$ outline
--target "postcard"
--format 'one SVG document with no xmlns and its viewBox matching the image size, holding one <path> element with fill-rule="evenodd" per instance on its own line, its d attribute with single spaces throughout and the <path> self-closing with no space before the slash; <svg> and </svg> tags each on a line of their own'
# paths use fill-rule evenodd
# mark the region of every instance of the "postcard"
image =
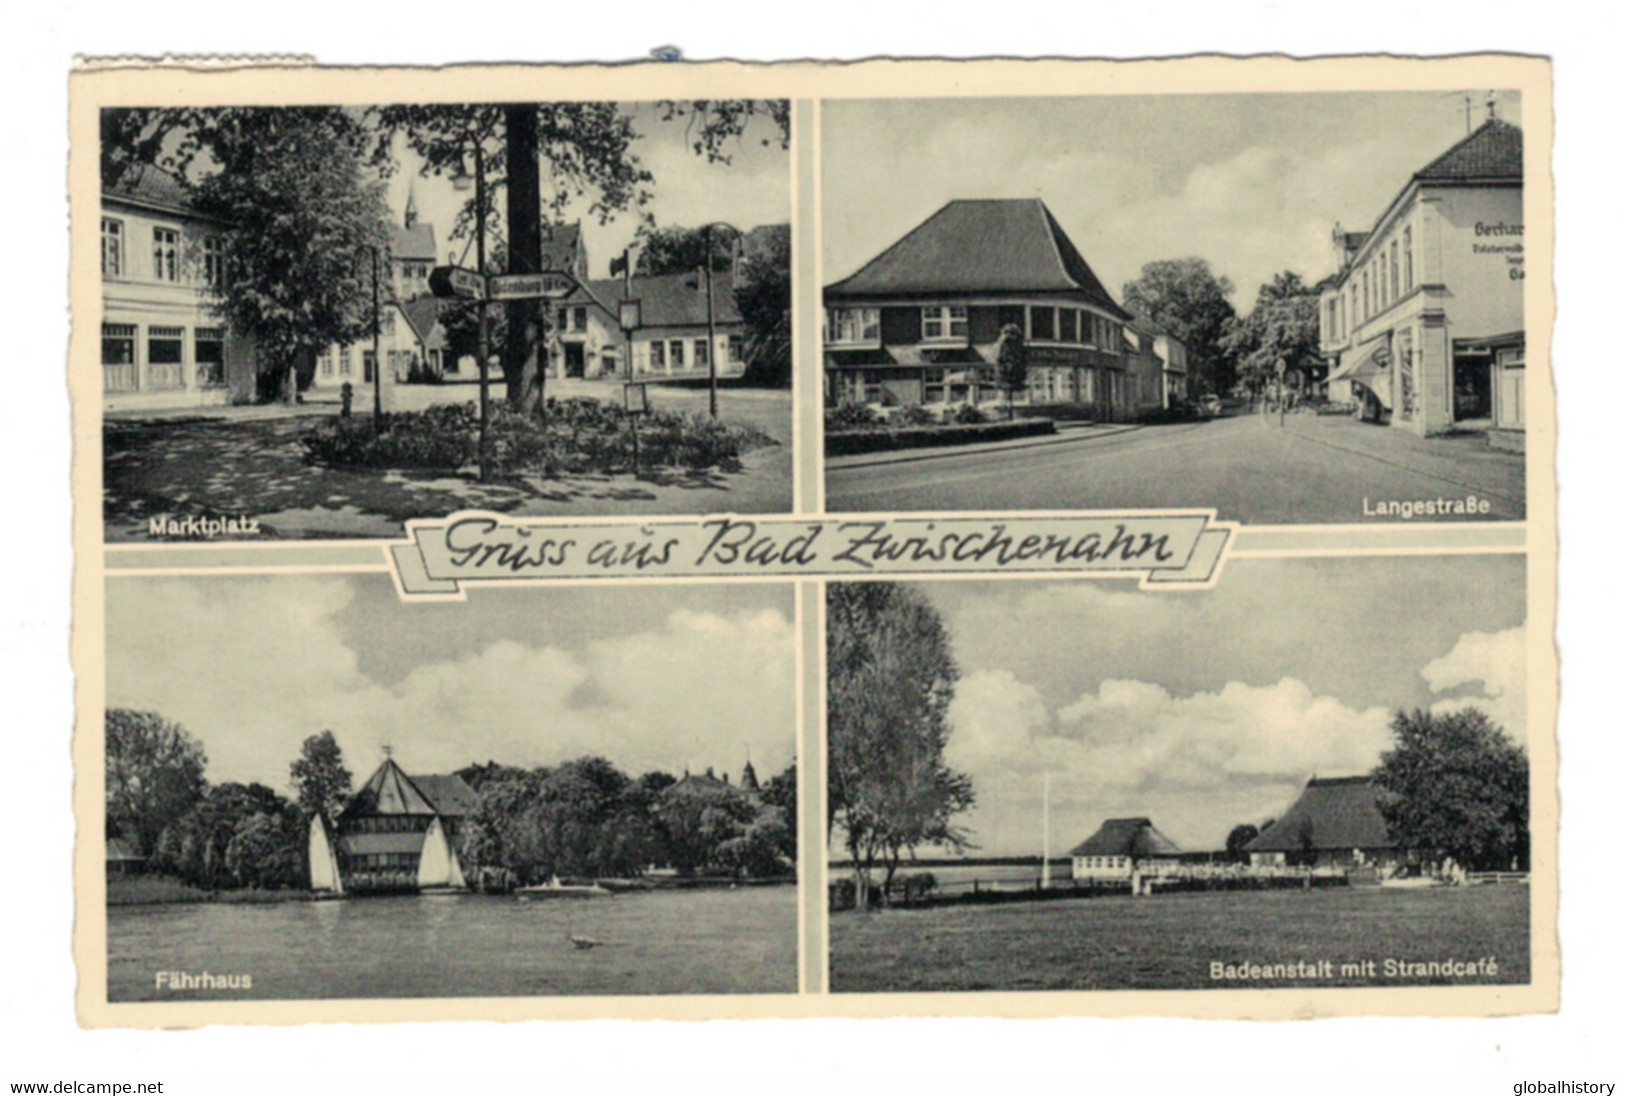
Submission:
<svg viewBox="0 0 1625 1096">
<path fill-rule="evenodd" d="M 342 69 L 305 65 L 84 64 L 71 78 L 76 539 L 76 937 L 80 1022 L 88 1027 L 606 1017 L 1500 1015 L 1554 1010 L 1558 997 L 1551 73 L 1544 59 L 1484 55 L 1438 59 L 912 62 Z"/>
</svg>

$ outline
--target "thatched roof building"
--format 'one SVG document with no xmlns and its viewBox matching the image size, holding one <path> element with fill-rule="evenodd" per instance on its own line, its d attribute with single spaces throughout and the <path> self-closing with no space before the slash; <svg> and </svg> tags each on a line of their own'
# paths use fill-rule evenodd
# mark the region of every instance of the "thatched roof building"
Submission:
<svg viewBox="0 0 1625 1096">
<path fill-rule="evenodd" d="M 1148 861 L 1177 859 L 1181 851 L 1178 845 L 1164 834 L 1146 817 L 1107 819 L 1095 833 L 1071 850 L 1074 878 L 1109 876 L 1127 876 Z"/>
<path fill-rule="evenodd" d="M 1253 863 L 1337 863 L 1354 861 L 1356 850 L 1367 861 L 1390 859 L 1398 850 L 1389 833 L 1379 806 L 1379 791 L 1370 775 L 1334 778 L 1312 778 L 1287 812 L 1243 848 Z"/>
</svg>

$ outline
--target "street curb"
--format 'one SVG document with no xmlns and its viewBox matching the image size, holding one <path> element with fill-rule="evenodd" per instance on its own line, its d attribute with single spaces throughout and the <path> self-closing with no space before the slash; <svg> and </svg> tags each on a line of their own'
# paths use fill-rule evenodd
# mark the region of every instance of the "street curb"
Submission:
<svg viewBox="0 0 1625 1096">
<path fill-rule="evenodd" d="M 1030 448 L 1045 447 L 1108 437 L 1141 429 L 1141 424 L 1114 424 L 1115 429 L 1084 429 L 1062 430 L 1041 440 L 1030 440 L 1014 443 L 991 443 L 953 447 L 937 447 L 928 452 L 886 456 L 876 459 L 837 464 L 826 458 L 824 469 L 826 473 L 844 470 L 941 459 L 983 452 L 1007 452 Z"/>
</svg>

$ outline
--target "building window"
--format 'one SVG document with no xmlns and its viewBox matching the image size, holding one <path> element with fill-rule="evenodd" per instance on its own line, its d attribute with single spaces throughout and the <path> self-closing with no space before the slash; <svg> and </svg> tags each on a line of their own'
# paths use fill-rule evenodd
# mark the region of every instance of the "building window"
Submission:
<svg viewBox="0 0 1625 1096">
<path fill-rule="evenodd" d="M 226 258 L 225 243 L 222 238 L 213 236 L 203 238 L 202 246 L 204 282 L 210 289 L 219 290 L 224 289 L 226 282 Z"/>
<path fill-rule="evenodd" d="M 1077 402 L 1084 403 L 1096 403 L 1095 386 L 1095 374 L 1093 370 L 1085 369 L 1077 371 L 1078 386 Z"/>
<path fill-rule="evenodd" d="M 587 307 L 576 307 L 571 310 L 571 331 L 584 332 L 587 328 Z"/>
<path fill-rule="evenodd" d="M 696 368 L 708 369 L 710 364 L 710 347 L 705 338 L 696 338 L 694 342 L 694 364 Z"/>
<path fill-rule="evenodd" d="M 880 340 L 880 317 L 878 308 L 845 308 L 829 310 L 829 330 L 832 344 L 878 344 Z"/>
<path fill-rule="evenodd" d="M 744 361 L 744 338 L 740 335 L 734 334 L 728 336 L 728 363 L 733 364 L 738 364 Z"/>
<path fill-rule="evenodd" d="M 650 369 L 664 371 L 666 366 L 665 359 L 665 343 L 660 340 L 654 340 L 649 345 Z"/>
<path fill-rule="evenodd" d="M 101 218 L 101 271 L 104 276 L 121 276 L 124 271 L 124 233 L 123 222 L 112 218 Z"/>
<path fill-rule="evenodd" d="M 323 349 L 318 359 L 318 370 L 320 375 L 324 377 L 332 377 L 334 370 L 334 351 L 331 346 Z"/>
<path fill-rule="evenodd" d="M 968 337 L 968 309 L 962 306 L 927 306 L 922 309 L 922 336 L 925 341 L 937 340 L 962 339 Z"/>
<path fill-rule="evenodd" d="M 1392 296 L 1396 301 L 1399 297 L 1401 292 L 1400 285 L 1399 256 L 1399 245 L 1397 240 L 1390 243 L 1390 258 L 1389 265 Z"/>
<path fill-rule="evenodd" d="M 102 324 L 102 361 L 104 373 L 104 390 L 109 393 L 137 391 L 138 386 L 138 374 L 136 362 L 136 326 L 132 324 Z"/>
<path fill-rule="evenodd" d="M 922 371 L 923 403 L 928 404 L 940 404 L 946 402 L 946 369 L 926 369 Z"/>
<path fill-rule="evenodd" d="M 152 389 L 184 389 L 183 356 L 184 328 L 176 326 L 150 326 L 148 330 L 147 352 L 148 368 L 148 386 Z"/>
<path fill-rule="evenodd" d="M 1029 338 L 1034 341 L 1054 341 L 1056 334 L 1056 324 L 1055 309 L 1051 307 L 1040 307 L 1036 306 L 1029 309 Z"/>
<path fill-rule="evenodd" d="M 199 327 L 194 331 L 194 358 L 198 386 L 219 386 L 225 384 L 225 348 L 224 329 L 217 327 Z M 331 364 L 324 354 L 324 361 L 330 370 Z"/>
<path fill-rule="evenodd" d="M 1078 343 L 1078 313 L 1071 309 L 1062 309 L 1059 314 L 1059 341 L 1066 343 Z"/>
<path fill-rule="evenodd" d="M 1362 318 L 1369 319 L 1373 311 L 1371 289 L 1371 275 L 1370 268 L 1362 269 L 1361 288 L 1361 294 L 1363 305 Z"/>
<path fill-rule="evenodd" d="M 383 313 L 381 319 L 381 334 L 392 336 L 395 332 L 395 315 L 393 309 L 386 309 Z"/>
<path fill-rule="evenodd" d="M 178 282 L 180 273 L 179 254 L 179 232 L 175 229 L 156 227 L 153 230 L 153 270 L 155 278 L 162 281 Z"/>
<path fill-rule="evenodd" d="M 670 365 L 673 370 L 683 369 L 685 365 L 684 340 L 674 339 L 669 342 L 669 359 Z"/>
<path fill-rule="evenodd" d="M 347 346 L 340 347 L 337 354 L 338 358 L 338 372 L 341 377 L 346 377 L 351 375 L 352 369 L 351 347 Z"/>
</svg>

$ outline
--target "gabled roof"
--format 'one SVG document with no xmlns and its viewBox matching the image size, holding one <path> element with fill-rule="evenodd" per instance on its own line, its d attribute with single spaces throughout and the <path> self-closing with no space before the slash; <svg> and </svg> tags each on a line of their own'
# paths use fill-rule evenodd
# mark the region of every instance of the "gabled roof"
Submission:
<svg viewBox="0 0 1625 1096">
<path fill-rule="evenodd" d="M 1504 180 L 1521 182 L 1523 176 L 1522 129 L 1499 119 L 1491 119 L 1415 174 L 1415 178 L 1421 182 Z"/>
<path fill-rule="evenodd" d="M 1070 851 L 1069 856 L 1130 856 L 1138 858 L 1179 855 L 1180 848 L 1156 828 L 1148 817 L 1107 819 L 1094 834 Z"/>
<path fill-rule="evenodd" d="M 1294 852 L 1306 849 L 1358 849 L 1367 850 L 1394 847 L 1378 806 L 1378 788 L 1369 776 L 1311 779 L 1298 799 L 1280 819 L 1244 847 L 1246 852 Z"/>
<path fill-rule="evenodd" d="M 153 165 L 137 163 L 126 164 L 117 181 L 103 187 L 103 196 L 183 212 L 192 212 L 190 196 L 184 184 L 173 175 Z"/>
<path fill-rule="evenodd" d="M 455 774 L 418 776 L 411 778 L 414 784 L 435 807 L 442 816 L 459 817 L 472 814 L 478 806 L 478 795 L 461 776 Z"/>
<path fill-rule="evenodd" d="M 629 297 L 640 300 L 642 327 L 673 326 L 704 326 L 707 322 L 707 305 L 705 279 L 697 272 L 675 274 L 633 278 L 629 295 L 624 279 L 596 279 L 583 283 L 588 293 L 610 313 L 613 322 L 617 317 L 620 301 Z M 714 273 L 714 314 L 716 324 L 736 324 L 743 321 L 735 302 L 732 276 L 727 272 Z"/>
<path fill-rule="evenodd" d="M 409 227 L 391 224 L 391 254 L 395 260 L 422 261 L 433 263 L 436 259 L 436 244 L 433 224 L 418 222 Z"/>
<path fill-rule="evenodd" d="M 119 862 L 140 862 L 148 859 L 139 853 L 135 842 L 121 837 L 114 837 L 106 839 L 106 859 L 108 863 Z"/>
<path fill-rule="evenodd" d="M 825 288 L 826 296 L 841 297 L 992 293 L 1064 293 L 1079 296 L 1126 320 L 1129 316 L 1108 293 L 1041 199 L 958 199 L 950 202 L 851 276 Z"/>
<path fill-rule="evenodd" d="M 402 303 L 400 307 L 408 322 L 420 340 L 427 342 L 438 320 L 439 304 L 434 296 L 422 296 Z"/>
</svg>

